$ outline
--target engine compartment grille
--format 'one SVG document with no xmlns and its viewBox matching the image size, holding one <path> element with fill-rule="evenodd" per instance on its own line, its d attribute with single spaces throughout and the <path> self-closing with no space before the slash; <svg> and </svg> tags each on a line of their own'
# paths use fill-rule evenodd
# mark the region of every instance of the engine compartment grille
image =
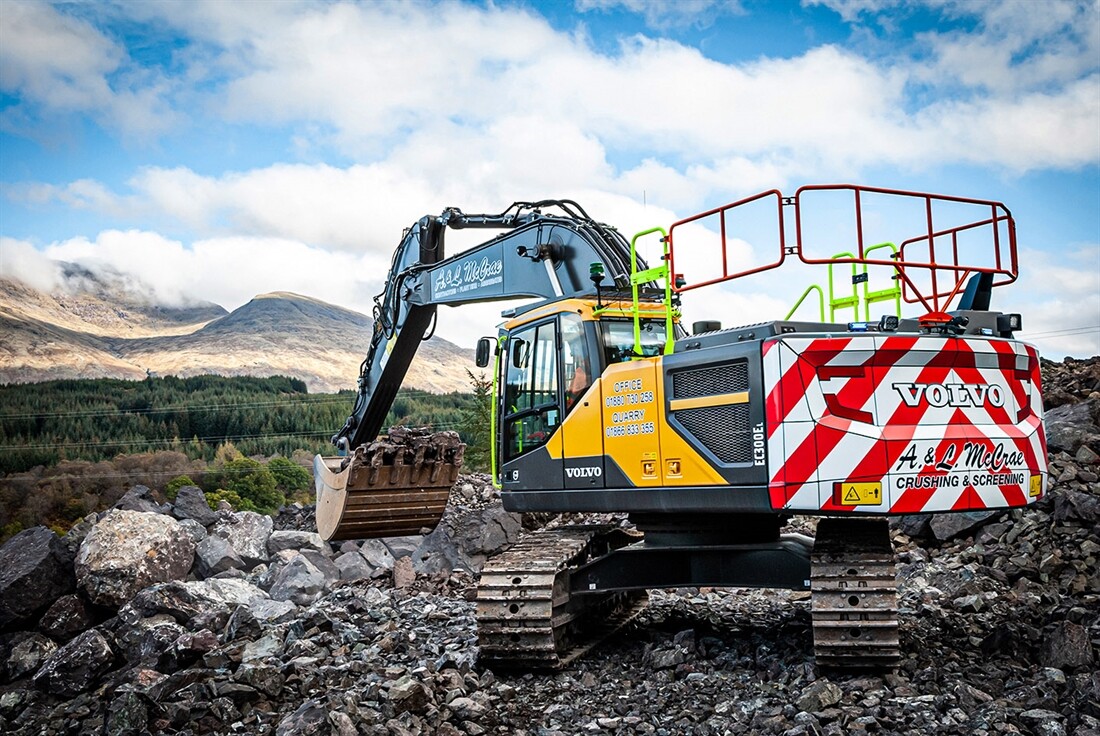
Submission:
<svg viewBox="0 0 1100 736">
<path fill-rule="evenodd" d="M 753 443 L 750 422 L 750 414 L 749 403 L 696 408 L 677 411 L 675 416 L 679 423 L 723 463 L 744 463 L 752 461 Z"/>
<path fill-rule="evenodd" d="M 673 398 L 682 399 L 741 392 L 749 389 L 748 367 L 746 361 L 740 361 L 735 363 L 685 370 L 676 371 L 671 373 L 673 393 Z"/>
</svg>

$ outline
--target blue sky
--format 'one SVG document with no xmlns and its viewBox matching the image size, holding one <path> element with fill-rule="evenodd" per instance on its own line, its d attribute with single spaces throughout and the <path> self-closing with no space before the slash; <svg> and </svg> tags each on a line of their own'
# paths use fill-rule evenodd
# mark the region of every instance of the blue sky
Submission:
<svg viewBox="0 0 1100 736">
<path fill-rule="evenodd" d="M 602 0 L 473 3 L 155 2 L 44 3 L 0 1 L 0 272 L 45 288 L 63 288 L 54 261 L 76 261 L 126 276 L 135 288 L 164 301 L 211 300 L 232 310 L 257 293 L 287 289 L 367 312 L 403 226 L 448 206 L 494 213 L 517 199 L 574 198 L 597 217 L 632 233 L 774 187 L 790 194 L 802 184 L 848 182 L 1004 201 L 1018 221 L 1021 278 L 995 295 L 995 306 L 1025 314 L 1025 337 L 1051 356 L 1100 354 L 1100 7 L 1095 1 L 869 0 L 738 1 Z M 773 278 L 737 283 L 694 305 L 729 324 L 781 316 L 802 287 Z M 440 334 L 463 344 L 492 330 L 500 306 L 442 311 Z"/>
</svg>

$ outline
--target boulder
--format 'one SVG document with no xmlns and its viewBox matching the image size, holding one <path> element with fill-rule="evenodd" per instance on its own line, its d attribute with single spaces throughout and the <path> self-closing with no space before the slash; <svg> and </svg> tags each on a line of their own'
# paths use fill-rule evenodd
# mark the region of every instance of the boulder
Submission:
<svg viewBox="0 0 1100 736">
<path fill-rule="evenodd" d="M 273 522 L 271 517 L 247 511 L 233 513 L 221 519 L 210 528 L 210 534 L 226 538 L 237 553 L 249 568 L 269 561 L 270 556 L 267 550 L 267 543 L 273 529 Z"/>
<path fill-rule="evenodd" d="M 312 736 L 331 733 L 328 721 L 328 711 L 321 700 L 312 699 L 306 701 L 293 712 L 282 719 L 277 727 L 276 736 Z"/>
<path fill-rule="evenodd" d="M 418 572 L 432 574 L 448 574 L 457 569 L 478 573 L 488 557 L 510 546 L 518 539 L 522 527 L 520 515 L 506 512 L 499 502 L 471 512 L 446 515 L 434 531 L 423 539 L 413 557 Z"/>
<path fill-rule="evenodd" d="M 0 547 L 0 628 L 29 617 L 74 589 L 73 559 L 67 547 L 51 529 L 40 526 L 19 532 Z"/>
<path fill-rule="evenodd" d="M 272 600 L 289 601 L 299 605 L 308 605 L 318 598 L 326 587 L 326 575 L 304 554 L 299 554 L 277 572 L 269 593 Z"/>
<path fill-rule="evenodd" d="M 816 713 L 840 702 L 844 692 L 837 685 L 825 679 L 820 679 L 807 686 L 796 700 L 795 705 L 801 711 L 809 713 Z"/>
<path fill-rule="evenodd" d="M 349 581 L 369 579 L 374 571 L 363 556 L 358 551 L 344 552 L 333 560 L 334 565 L 338 568 L 341 580 Z"/>
<path fill-rule="evenodd" d="M 192 540 L 197 544 L 208 536 L 207 528 L 192 519 L 180 519 L 180 526 L 188 533 Z"/>
<path fill-rule="evenodd" d="M 121 510 L 147 513 L 166 514 L 170 511 L 170 507 L 161 504 L 154 498 L 150 489 L 142 484 L 133 487 L 116 502 L 112 508 L 116 510 Z"/>
<path fill-rule="evenodd" d="M 4 667 L 7 677 L 11 680 L 15 680 L 35 671 L 42 665 L 45 660 L 57 650 L 57 645 L 50 639 L 40 634 L 35 633 L 27 636 L 13 646 Z"/>
<path fill-rule="evenodd" d="M 159 671 L 170 672 L 176 669 L 172 649 L 177 639 L 187 631 L 169 615 L 163 614 L 140 620 L 131 625 L 120 626 L 114 636 L 124 658 L 130 663 L 136 665 L 146 665 Z"/>
<path fill-rule="evenodd" d="M 185 486 L 180 488 L 172 508 L 172 515 L 179 520 L 190 519 L 200 524 L 204 527 L 208 527 L 218 521 L 219 517 L 218 513 L 210 508 L 202 490 L 195 486 Z"/>
<path fill-rule="evenodd" d="M 248 604 L 248 609 L 257 623 L 262 627 L 288 622 L 294 618 L 298 611 L 298 607 L 293 602 L 267 599 L 257 599 Z"/>
<path fill-rule="evenodd" d="M 413 563 L 412 558 L 404 555 L 396 560 L 393 569 L 393 579 L 394 587 L 399 589 L 408 588 L 415 582 L 416 574 Z"/>
<path fill-rule="evenodd" d="M 430 694 L 427 688 L 419 681 L 411 676 L 406 675 L 394 682 L 388 692 L 388 697 L 396 712 L 400 713 L 404 712 L 421 713 L 426 710 L 430 702 Z"/>
<path fill-rule="evenodd" d="M 1087 493 L 1071 489 L 1060 489 L 1054 498 L 1054 521 L 1081 521 L 1093 525 L 1100 523 L 1100 497 Z"/>
<path fill-rule="evenodd" d="M 943 513 L 934 515 L 929 523 L 930 528 L 935 538 L 939 541 L 946 541 L 962 535 L 981 526 L 997 516 L 1000 512 L 994 511 L 969 511 L 967 512 Z"/>
<path fill-rule="evenodd" d="M 91 627 L 94 622 L 94 617 L 88 605 L 80 595 L 70 594 L 59 598 L 53 603 L 40 620 L 39 625 L 40 630 L 55 640 L 62 642 L 67 642 L 83 631 Z"/>
<path fill-rule="evenodd" d="M 199 576 L 205 578 L 232 569 L 242 569 L 246 566 L 244 561 L 236 552 L 232 544 L 224 537 L 216 535 L 209 535 L 197 544 L 195 550 L 195 557 L 196 569 Z"/>
<path fill-rule="evenodd" d="M 1082 625 L 1064 620 L 1048 631 L 1043 641 L 1040 653 L 1040 661 L 1046 666 L 1062 670 L 1089 667 L 1095 661 L 1088 630 Z"/>
<path fill-rule="evenodd" d="M 394 556 L 386 545 L 382 539 L 372 539 L 364 542 L 360 549 L 360 553 L 371 567 L 376 570 L 386 570 L 391 569 L 394 563 Z"/>
<path fill-rule="evenodd" d="M 195 546 L 191 538 L 175 519 L 165 515 L 122 510 L 109 512 L 95 526 L 82 543 L 76 561 L 76 574 L 78 586 L 93 603 L 109 606 L 118 606 L 128 601 L 140 590 L 156 583 L 184 578 L 191 569 Z"/>
<path fill-rule="evenodd" d="M 66 697 L 74 696 L 90 688 L 102 674 L 109 669 L 114 659 L 114 654 L 106 639 L 100 631 L 93 629 L 81 634 L 49 656 L 32 679 L 36 687 L 55 696 Z"/>
<path fill-rule="evenodd" d="M 1072 455 L 1092 436 L 1100 434 L 1100 426 L 1096 426 L 1100 415 L 1100 399 L 1089 399 L 1082 402 L 1055 407 L 1044 413 L 1044 425 L 1049 451 L 1053 453 L 1064 451 Z"/>
<path fill-rule="evenodd" d="M 289 530 L 277 530 L 272 532 L 267 541 L 267 551 L 273 556 L 284 550 L 310 550 L 323 553 L 328 551 L 328 546 L 317 532 L 312 532 Z"/>
<path fill-rule="evenodd" d="M 105 733 L 109 736 L 137 736 L 147 732 L 149 714 L 145 700 L 135 692 L 123 692 L 112 700 L 107 710 L 106 728 Z"/>
</svg>

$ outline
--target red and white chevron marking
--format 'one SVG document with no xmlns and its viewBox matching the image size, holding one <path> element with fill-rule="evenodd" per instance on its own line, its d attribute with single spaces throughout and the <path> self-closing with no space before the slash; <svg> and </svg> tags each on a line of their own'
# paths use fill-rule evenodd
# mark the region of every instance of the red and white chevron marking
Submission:
<svg viewBox="0 0 1100 736">
<path fill-rule="evenodd" d="M 774 509 L 852 513 L 905 513 L 1014 507 L 1034 502 L 1045 492 L 1047 470 L 1037 350 L 1021 342 L 997 338 L 870 335 L 824 338 L 778 337 L 763 343 L 771 501 Z M 841 504 L 835 494 L 839 484 L 881 483 L 879 502 Z"/>
</svg>

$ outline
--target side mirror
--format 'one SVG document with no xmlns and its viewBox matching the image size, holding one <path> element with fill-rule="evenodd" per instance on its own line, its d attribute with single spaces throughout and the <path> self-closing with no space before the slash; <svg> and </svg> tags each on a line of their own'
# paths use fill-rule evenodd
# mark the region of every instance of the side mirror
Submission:
<svg viewBox="0 0 1100 736">
<path fill-rule="evenodd" d="M 483 368 L 489 366 L 492 347 L 492 340 L 488 337 L 483 337 L 478 340 L 476 351 L 475 362 L 477 367 Z"/>
</svg>

